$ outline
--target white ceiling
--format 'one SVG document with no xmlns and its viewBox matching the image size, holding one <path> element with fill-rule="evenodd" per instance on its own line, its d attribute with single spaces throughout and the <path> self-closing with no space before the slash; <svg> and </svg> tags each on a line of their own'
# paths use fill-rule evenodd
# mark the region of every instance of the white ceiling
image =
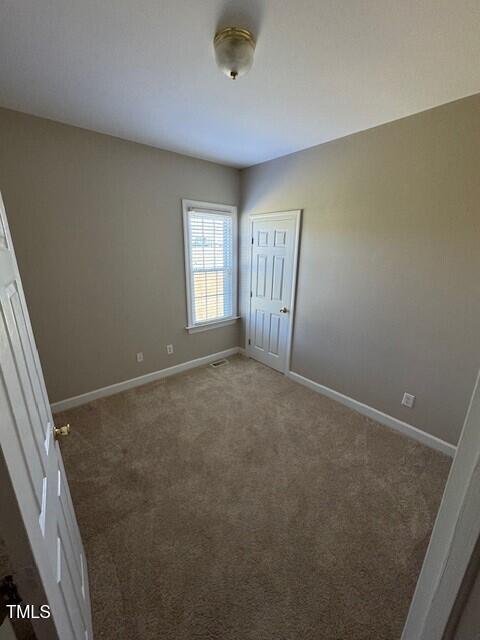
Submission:
<svg viewBox="0 0 480 640">
<path fill-rule="evenodd" d="M 480 91 L 480 1 L 474 0 L 239 0 L 235 2 L 216 0 L 0 0 L 0 105 L 159 147 L 236 166 L 248 166 L 469 95 Z M 217 70 L 213 58 L 212 39 L 217 27 L 231 23 L 251 28 L 259 40 L 252 72 L 238 81 L 230 81 Z"/>
</svg>

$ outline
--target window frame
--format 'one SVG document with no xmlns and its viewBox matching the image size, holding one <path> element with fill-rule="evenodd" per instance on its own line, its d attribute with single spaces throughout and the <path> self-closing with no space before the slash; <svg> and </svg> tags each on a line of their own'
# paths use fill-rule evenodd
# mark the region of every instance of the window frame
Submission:
<svg viewBox="0 0 480 640">
<path fill-rule="evenodd" d="M 235 323 L 239 319 L 238 312 L 238 229 L 237 206 L 186 199 L 182 199 L 185 275 L 187 310 L 187 324 L 185 328 L 189 333 L 194 333 L 222 327 Z M 193 291 L 193 282 L 191 266 L 191 250 L 189 216 L 190 211 L 197 211 L 203 213 L 219 214 L 231 217 L 232 223 L 232 315 L 224 318 L 211 320 L 203 322 L 194 322 L 192 291 Z"/>
</svg>

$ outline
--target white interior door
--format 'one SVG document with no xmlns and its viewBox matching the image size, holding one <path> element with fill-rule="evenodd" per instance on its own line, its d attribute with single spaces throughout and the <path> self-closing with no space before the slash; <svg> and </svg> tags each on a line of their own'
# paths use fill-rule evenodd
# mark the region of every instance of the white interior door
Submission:
<svg viewBox="0 0 480 640">
<path fill-rule="evenodd" d="M 3 203 L 0 196 L 0 413 L 1 417 L 0 444 L 6 469 L 37 570 L 52 613 L 56 633 L 61 640 L 84 640 L 92 638 L 91 615 L 85 556 L 66 478 L 59 446 L 54 436 L 54 426 L 39 359 L 33 335 Z M 15 555 L 14 543 L 10 542 L 10 552 Z M 2 522 L 11 515 L 2 513 Z"/>
<path fill-rule="evenodd" d="M 246 350 L 250 356 L 275 369 L 285 373 L 288 369 L 292 331 L 293 313 L 299 234 L 300 211 L 292 211 L 251 217 L 250 301 L 247 343 Z"/>
</svg>

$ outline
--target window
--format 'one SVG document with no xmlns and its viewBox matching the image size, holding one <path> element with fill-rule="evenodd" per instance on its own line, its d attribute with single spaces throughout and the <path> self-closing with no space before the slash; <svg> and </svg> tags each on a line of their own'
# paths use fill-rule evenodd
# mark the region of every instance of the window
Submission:
<svg viewBox="0 0 480 640">
<path fill-rule="evenodd" d="M 183 205 L 188 319 L 187 330 L 192 332 L 234 322 L 237 317 L 237 297 L 236 293 L 237 283 L 237 232 L 236 207 L 184 200 Z"/>
</svg>

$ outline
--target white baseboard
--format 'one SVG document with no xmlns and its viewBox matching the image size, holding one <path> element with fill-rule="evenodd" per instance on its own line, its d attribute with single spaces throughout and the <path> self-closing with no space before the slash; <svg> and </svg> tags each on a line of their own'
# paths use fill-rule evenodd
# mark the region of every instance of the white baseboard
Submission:
<svg viewBox="0 0 480 640">
<path fill-rule="evenodd" d="M 288 371 L 287 377 L 352 409 L 382 424 L 417 440 L 428 446 L 453 457 L 456 451 L 455 446 L 402 421 L 327 387 L 302 376 L 292 371 Z M 206 365 L 217 360 L 237 354 L 247 355 L 245 349 L 237 346 L 229 349 L 175 365 L 171 367 L 150 373 L 98 389 L 51 404 L 52 412 L 64 411 L 90 402 L 94 400 L 112 395 L 195 368 Z"/>
<path fill-rule="evenodd" d="M 290 370 L 287 375 L 289 378 L 303 385 L 316 392 L 326 396 L 380 423 L 443 453 L 453 457 L 456 451 L 456 446 L 400 420 L 371 407 L 343 394 L 300 375 Z"/>
<path fill-rule="evenodd" d="M 51 404 L 51 408 L 53 413 L 73 408 L 90 402 L 94 400 L 112 395 L 161 379 L 180 373 L 184 371 L 206 365 L 217 360 L 231 356 L 239 353 L 240 347 L 234 347 L 223 351 L 175 365 L 171 367 L 153 372 L 101 388 Z"/>
</svg>

